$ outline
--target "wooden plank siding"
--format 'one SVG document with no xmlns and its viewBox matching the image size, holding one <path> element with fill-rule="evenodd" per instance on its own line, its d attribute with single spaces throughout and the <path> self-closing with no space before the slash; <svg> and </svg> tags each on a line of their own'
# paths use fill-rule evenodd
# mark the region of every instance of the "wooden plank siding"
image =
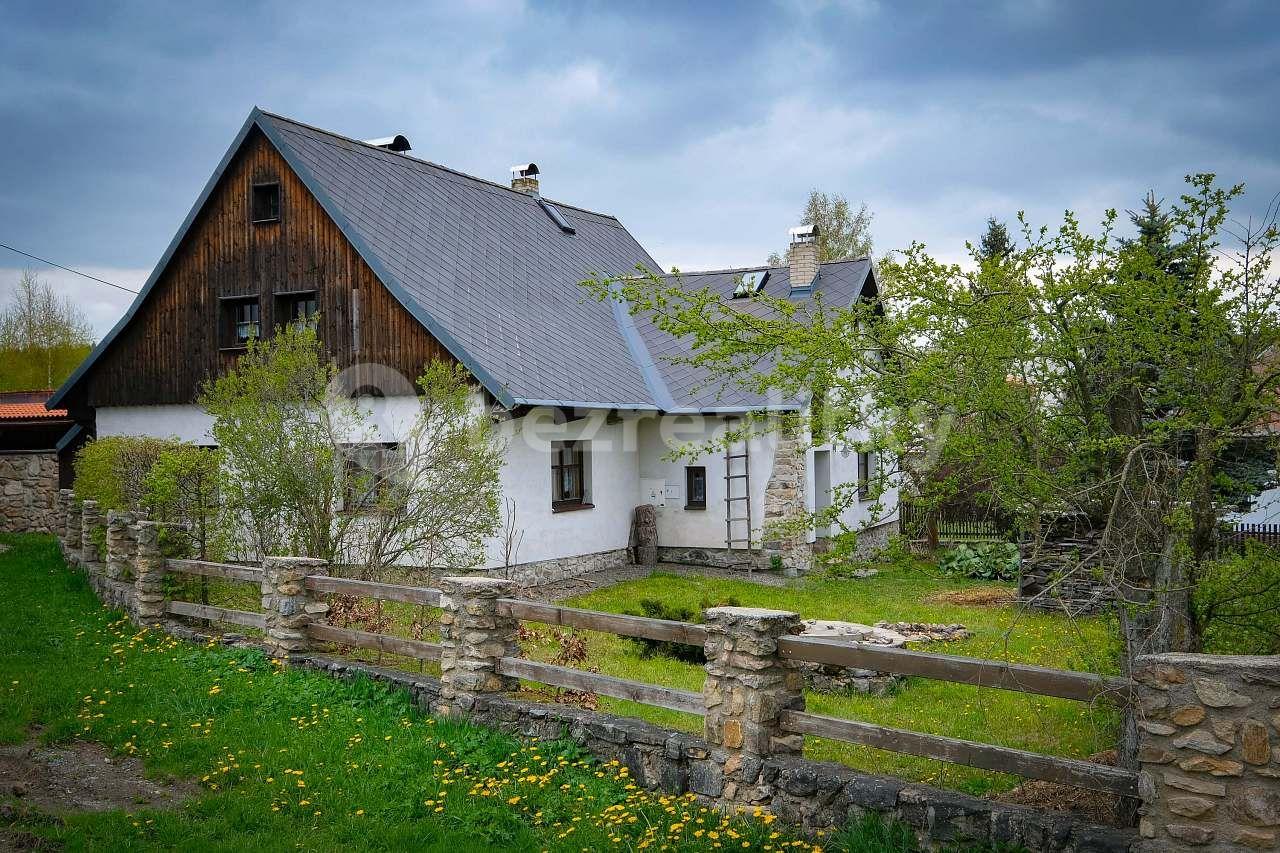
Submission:
<svg viewBox="0 0 1280 853">
<path fill-rule="evenodd" d="M 220 297 L 259 296 L 263 335 L 284 319 L 276 316 L 274 293 L 315 289 L 319 301 L 321 341 L 341 369 L 363 362 L 386 365 L 414 381 L 429 360 L 453 358 L 387 290 L 268 140 L 256 127 L 242 144 L 138 314 L 91 370 L 85 402 L 91 406 L 193 403 L 204 381 L 233 363 L 239 351 L 219 351 Z M 280 182 L 282 215 L 277 223 L 251 223 L 251 188 L 256 183 Z M 352 320 L 353 293 L 358 293 L 360 349 L 353 346 Z"/>
</svg>

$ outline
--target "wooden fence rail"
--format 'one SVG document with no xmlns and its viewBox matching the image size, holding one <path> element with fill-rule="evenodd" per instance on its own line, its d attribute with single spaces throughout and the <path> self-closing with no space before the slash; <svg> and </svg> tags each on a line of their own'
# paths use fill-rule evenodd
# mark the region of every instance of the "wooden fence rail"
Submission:
<svg viewBox="0 0 1280 853">
<path fill-rule="evenodd" d="M 850 667 L 1087 702 L 1101 700 L 1122 704 L 1132 702 L 1135 684 L 1126 679 L 990 660 L 906 650 L 836 639 L 789 636 L 778 639 L 778 655 L 786 660 Z M 1137 794 L 1137 774 L 1114 767 L 792 710 L 783 712 L 780 725 L 788 732 L 847 741 L 881 749 L 1127 796 Z M 702 694 L 516 657 L 501 657 L 496 663 L 498 674 L 555 687 L 583 691 L 698 715 L 707 712 Z M 700 624 L 602 612 L 504 597 L 497 602 L 499 614 L 518 620 L 696 646 L 704 646 L 709 630 Z M 316 623 L 306 629 L 312 640 L 377 651 L 422 660 L 440 660 L 443 644 Z M 440 590 L 311 574 L 303 583 L 311 593 L 347 595 L 435 607 L 448 606 Z M 170 614 L 265 629 L 266 615 L 182 601 L 169 601 L 166 606 Z M 166 569 L 178 573 L 260 583 L 263 570 L 252 567 L 192 560 L 168 560 Z"/>
</svg>

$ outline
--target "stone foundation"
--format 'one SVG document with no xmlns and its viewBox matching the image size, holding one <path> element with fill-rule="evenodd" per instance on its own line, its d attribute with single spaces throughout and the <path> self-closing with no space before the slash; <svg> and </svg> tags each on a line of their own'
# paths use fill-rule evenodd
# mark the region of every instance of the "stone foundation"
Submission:
<svg viewBox="0 0 1280 853">
<path fill-rule="evenodd" d="M 0 532 L 54 532 L 58 513 L 58 461 L 55 453 L 31 453 L 27 454 L 0 454 Z"/>
<path fill-rule="evenodd" d="M 762 550 L 754 549 L 749 551 L 718 548 L 676 547 L 658 546 L 658 561 L 686 565 L 742 570 L 746 571 L 749 565 L 753 571 L 763 571 L 771 568 L 771 555 Z"/>
<path fill-rule="evenodd" d="M 632 564 L 626 548 L 590 554 L 519 564 L 506 569 L 500 567 L 483 570 L 486 576 L 502 577 L 514 581 L 517 586 L 530 587 L 573 578 L 603 570 L 623 567 Z"/>
</svg>

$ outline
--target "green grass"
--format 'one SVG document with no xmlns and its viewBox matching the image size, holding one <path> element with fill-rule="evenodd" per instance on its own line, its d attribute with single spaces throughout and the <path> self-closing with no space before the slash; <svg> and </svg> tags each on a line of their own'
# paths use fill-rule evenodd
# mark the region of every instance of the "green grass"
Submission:
<svg viewBox="0 0 1280 853">
<path fill-rule="evenodd" d="M 881 620 L 964 624 L 975 636 L 962 642 L 928 644 L 931 651 L 1109 674 L 1116 673 L 1115 625 L 1103 618 L 1069 620 L 1057 615 L 1024 612 L 1012 606 L 964 606 L 936 601 L 938 593 L 1001 585 L 942 578 L 926 563 L 881 566 L 878 575 L 862 579 L 807 578 L 777 588 L 747 582 L 659 573 L 595 591 L 565 602 L 573 606 L 619 613 L 637 611 L 641 598 L 655 598 L 673 606 L 698 609 L 704 604 L 734 600 L 743 605 L 793 610 L 808 618 L 824 618 L 873 624 Z M 808 694 L 808 709 L 822 714 L 1060 756 L 1081 758 L 1113 747 L 1119 717 L 1112 707 L 911 677 L 890 697 Z M 808 739 L 806 757 L 840 762 L 874 774 L 891 775 L 980 795 L 1008 789 L 1022 780 L 1011 776 L 824 739 Z M 659 657 L 644 657 L 638 643 L 609 634 L 586 632 L 589 655 L 585 665 L 606 674 L 695 691 L 702 689 L 703 667 Z M 600 709 L 691 731 L 700 730 L 700 717 L 601 696 Z M 257 589 L 246 584 L 217 584 L 212 587 L 213 602 L 256 611 Z M 549 661 L 558 650 L 552 629 L 530 623 L 531 637 L 523 644 L 528 657 Z M 393 621 L 388 632 L 408 637 L 410 622 L 424 611 L 411 605 L 387 603 L 384 608 Z M 349 656 L 438 675 L 435 665 L 355 649 Z"/>
<path fill-rule="evenodd" d="M 638 849 L 647 837 L 680 850 L 710 850 L 709 833 L 748 849 L 809 849 L 810 844 L 788 836 L 762 818 L 724 818 L 688 800 L 639 791 L 622 769 L 588 760 L 569 743 L 528 746 L 488 729 L 425 717 L 409 705 L 406 695 L 366 680 L 346 682 L 280 665 L 255 651 L 190 645 L 154 631 L 139 631 L 117 613 L 100 608 L 82 577 L 66 569 L 46 537 L 0 536 L 12 549 L 0 555 L 0 742 L 24 742 L 37 725 L 43 741 L 56 743 L 77 739 L 102 743 L 119 754 L 139 757 L 151 776 L 197 780 L 201 792 L 182 807 L 163 811 L 79 813 L 55 823 L 18 815 L 14 829 L 40 836 L 72 850 L 227 850 L 305 848 L 315 850 L 377 849 L 522 850 Z"/>
</svg>

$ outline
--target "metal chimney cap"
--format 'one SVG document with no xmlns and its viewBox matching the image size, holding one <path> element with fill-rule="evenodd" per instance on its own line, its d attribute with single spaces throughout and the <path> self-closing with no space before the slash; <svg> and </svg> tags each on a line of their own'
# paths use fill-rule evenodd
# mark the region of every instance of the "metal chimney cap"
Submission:
<svg viewBox="0 0 1280 853">
<path fill-rule="evenodd" d="M 791 238 L 792 242 L 807 242 L 815 240 L 819 235 L 819 230 L 816 224 L 805 224 L 789 229 L 789 234 Z"/>
<path fill-rule="evenodd" d="M 511 165 L 511 171 L 514 176 L 521 177 L 533 177 L 538 175 L 540 171 L 536 163 L 530 163 Z"/>
<path fill-rule="evenodd" d="M 366 144 L 387 150 L 397 153 L 401 153 L 411 150 L 411 145 L 407 137 L 402 134 L 396 134 L 392 136 L 374 139 L 365 140 Z"/>
</svg>

